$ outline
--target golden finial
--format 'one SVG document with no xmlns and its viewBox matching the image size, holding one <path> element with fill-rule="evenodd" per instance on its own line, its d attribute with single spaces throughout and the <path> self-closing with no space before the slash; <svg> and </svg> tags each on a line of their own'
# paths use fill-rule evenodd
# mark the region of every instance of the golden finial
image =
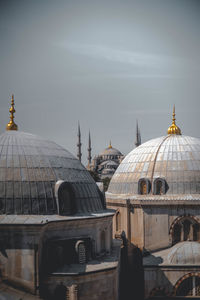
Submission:
<svg viewBox="0 0 200 300">
<path fill-rule="evenodd" d="M 18 130 L 18 127 L 16 123 L 15 125 L 14 118 L 14 113 L 16 112 L 14 106 L 14 96 L 12 93 L 11 106 L 9 110 L 10 114 L 10 120 L 6 127 L 6 130 Z"/>
<path fill-rule="evenodd" d="M 111 141 L 110 139 L 110 143 L 108 148 L 111 149 L 112 148 Z"/>
<path fill-rule="evenodd" d="M 173 108 L 172 120 L 172 124 L 168 129 L 168 134 L 172 134 L 181 135 L 181 131 L 179 127 L 176 125 L 175 120 L 176 120 L 175 117 L 175 104 Z"/>
</svg>

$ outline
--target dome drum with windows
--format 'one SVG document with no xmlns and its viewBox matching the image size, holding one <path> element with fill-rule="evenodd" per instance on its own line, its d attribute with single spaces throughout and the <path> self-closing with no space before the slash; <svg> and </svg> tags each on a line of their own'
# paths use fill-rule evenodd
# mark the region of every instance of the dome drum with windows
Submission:
<svg viewBox="0 0 200 300">
<path fill-rule="evenodd" d="M 107 194 L 108 197 L 112 195 L 144 195 L 148 196 L 155 195 L 162 195 L 166 194 L 171 195 L 186 194 L 184 195 L 200 194 L 200 139 L 188 136 L 181 135 L 181 131 L 175 122 L 175 106 L 173 112 L 172 124 L 168 129 L 168 135 L 147 141 L 133 150 L 127 155 L 119 166 L 111 180 Z"/>
</svg>

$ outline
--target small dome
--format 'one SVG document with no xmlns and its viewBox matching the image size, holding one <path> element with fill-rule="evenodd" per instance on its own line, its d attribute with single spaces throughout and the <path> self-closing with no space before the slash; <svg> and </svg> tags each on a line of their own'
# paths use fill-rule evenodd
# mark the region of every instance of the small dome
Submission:
<svg viewBox="0 0 200 300">
<path fill-rule="evenodd" d="M 173 265 L 200 265 L 200 244 L 199 242 L 189 241 L 185 241 L 177 244 L 170 248 L 151 253 L 150 255 L 144 256 L 143 261 L 143 265 L 146 266 L 156 266 L 160 265 L 164 266 Z"/>
<path fill-rule="evenodd" d="M 141 145 L 130 152 L 124 159 L 117 169 L 113 177 L 109 186 L 108 193 L 119 194 L 125 194 L 134 195 L 138 194 L 138 181 L 143 178 L 148 179 L 152 187 L 155 178 L 163 178 L 167 185 L 167 194 L 200 194 L 200 139 L 191 137 L 173 134 L 167 136 L 153 139 Z"/>
<path fill-rule="evenodd" d="M 94 212 L 103 210 L 103 206 L 97 186 L 87 170 L 83 166 L 73 155 L 66 150 L 55 143 L 41 138 L 32 134 L 16 131 L 7 131 L 0 136 L 0 214 L 45 214 L 43 215 L 57 214 L 58 210 L 55 195 L 55 183 L 60 180 L 67 182 L 73 192 L 76 209 L 76 213 Z"/>
<path fill-rule="evenodd" d="M 170 252 L 168 255 L 168 260 L 169 264 L 182 265 L 186 265 L 184 264 L 191 265 L 200 265 L 200 243 L 187 241 L 188 242 L 183 242 L 179 243 L 172 247 Z"/>
<path fill-rule="evenodd" d="M 121 152 L 118 150 L 112 147 L 107 147 L 109 148 L 103 149 L 105 150 L 101 152 L 100 155 L 101 156 L 107 155 L 114 156 L 112 155 L 117 156 L 123 156 Z"/>
</svg>

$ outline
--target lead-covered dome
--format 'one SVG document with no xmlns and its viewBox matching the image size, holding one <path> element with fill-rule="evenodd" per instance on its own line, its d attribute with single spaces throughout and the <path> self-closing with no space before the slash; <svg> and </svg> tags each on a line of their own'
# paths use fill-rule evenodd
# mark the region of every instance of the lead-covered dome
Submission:
<svg viewBox="0 0 200 300">
<path fill-rule="evenodd" d="M 103 150 L 100 154 L 100 156 L 116 156 L 118 157 L 123 156 L 121 152 L 115 148 L 114 148 L 110 145 L 109 147 Z"/>
<path fill-rule="evenodd" d="M 183 265 L 187 264 L 192 265 L 200 265 L 200 243 L 198 242 L 187 241 L 179 243 L 172 247 L 168 255 L 168 260 L 169 264 L 176 264 Z"/>
<path fill-rule="evenodd" d="M 200 244 L 199 242 L 189 241 L 185 241 L 177 244 L 170 248 L 155 252 L 143 258 L 143 264 L 146 266 L 169 265 L 200 265 Z"/>
<path fill-rule="evenodd" d="M 147 188 L 147 193 L 154 193 L 154 183 L 156 179 L 160 179 L 160 183 L 164 182 L 166 188 L 165 193 L 170 194 L 200 194 L 200 139 L 191 137 L 174 134 L 170 134 L 170 135 L 153 139 L 141 145 L 133 150 L 127 155 L 119 166 L 114 175 L 109 186 L 108 193 L 117 194 L 125 194 L 134 195 L 140 193 L 139 187 L 139 183 L 143 178 L 149 184 Z"/>
<path fill-rule="evenodd" d="M 60 181 L 66 182 L 65 189 L 60 192 L 64 200 L 62 205 L 66 210 L 68 208 L 64 198 L 73 197 L 73 207 L 76 213 L 80 213 L 95 212 L 103 210 L 103 204 L 96 184 L 89 173 L 75 157 L 65 149 L 53 142 L 41 138 L 32 134 L 16 131 L 7 131 L 0 136 L 0 214 L 41 214 L 46 215 L 58 213 L 58 204 L 55 195 L 55 182 Z M 69 191 L 65 190 L 69 187 Z"/>
</svg>

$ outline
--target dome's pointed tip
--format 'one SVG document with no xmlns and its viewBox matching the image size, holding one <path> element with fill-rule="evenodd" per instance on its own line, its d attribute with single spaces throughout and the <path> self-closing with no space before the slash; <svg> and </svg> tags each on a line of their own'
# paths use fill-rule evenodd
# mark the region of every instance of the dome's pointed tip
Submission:
<svg viewBox="0 0 200 300">
<path fill-rule="evenodd" d="M 11 106 L 9 110 L 10 114 L 10 120 L 6 127 L 6 130 L 18 130 L 18 127 L 16 123 L 15 125 L 14 118 L 14 114 L 16 111 L 15 112 L 14 101 L 14 94 L 12 94 L 11 99 Z"/>
<path fill-rule="evenodd" d="M 181 131 L 179 127 L 176 125 L 175 120 L 176 120 L 175 115 L 175 103 L 173 106 L 172 120 L 172 124 L 168 129 L 167 133 L 170 134 L 172 134 L 181 135 Z"/>
</svg>

